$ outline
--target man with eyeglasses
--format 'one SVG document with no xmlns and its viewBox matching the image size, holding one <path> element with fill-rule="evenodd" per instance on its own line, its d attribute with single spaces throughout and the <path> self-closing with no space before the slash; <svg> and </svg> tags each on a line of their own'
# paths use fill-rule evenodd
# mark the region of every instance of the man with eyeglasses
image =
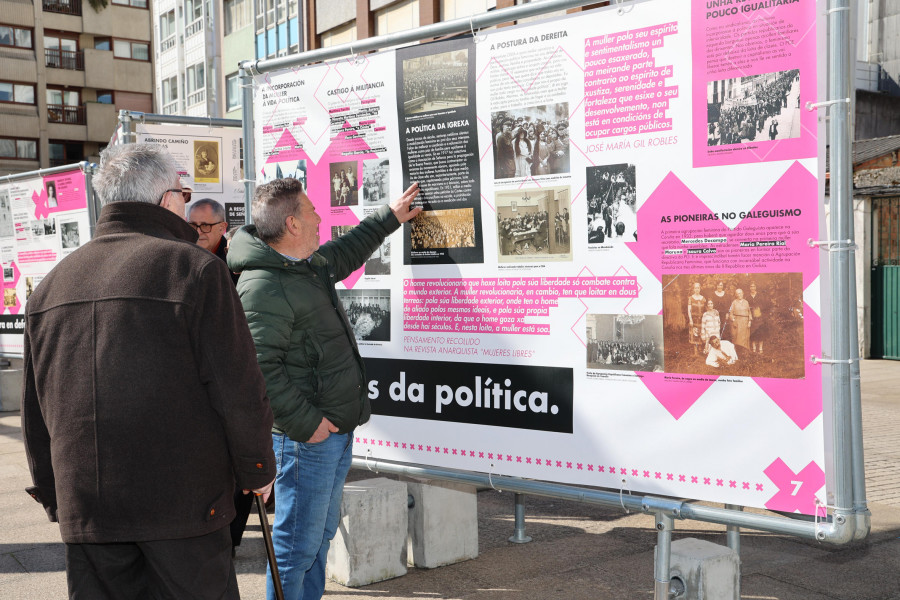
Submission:
<svg viewBox="0 0 900 600">
<path fill-rule="evenodd" d="M 197 233 L 184 221 L 184 201 L 174 160 L 160 145 L 130 144 L 107 148 L 92 184 L 103 205 L 93 239 L 60 262 L 31 294 L 26 308 L 24 350 L 23 438 L 34 485 L 27 490 L 45 509 L 51 521 L 58 522 L 65 547 L 69 598 L 113 599 L 142 598 L 239 599 L 228 526 L 235 514 L 232 496 L 235 485 L 267 496 L 276 472 L 271 442 L 272 415 L 246 320 L 224 262 L 196 245 Z"/>
<path fill-rule="evenodd" d="M 203 198 L 194 202 L 188 209 L 188 224 L 196 230 L 199 236 L 197 244 L 225 260 L 226 250 L 226 243 L 223 237 L 228 227 L 225 218 L 225 209 L 221 204 L 211 198 Z"/>
</svg>

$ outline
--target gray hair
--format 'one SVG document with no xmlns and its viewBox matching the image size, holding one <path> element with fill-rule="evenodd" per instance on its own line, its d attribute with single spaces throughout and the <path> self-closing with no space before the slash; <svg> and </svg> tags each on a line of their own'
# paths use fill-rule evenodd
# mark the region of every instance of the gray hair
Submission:
<svg viewBox="0 0 900 600">
<path fill-rule="evenodd" d="M 285 232 L 287 217 L 296 213 L 300 205 L 300 197 L 303 192 L 303 186 L 299 180 L 292 178 L 281 178 L 257 187 L 251 207 L 251 214 L 253 223 L 256 227 L 258 237 L 267 244 L 278 242 L 283 236 Z"/>
<path fill-rule="evenodd" d="M 188 220 L 190 216 L 195 208 L 202 207 L 208 207 L 212 210 L 213 217 L 221 221 L 226 221 L 226 215 L 225 208 L 218 202 L 210 198 L 203 198 L 193 202 L 188 210 Z"/>
<path fill-rule="evenodd" d="M 103 205 L 118 202 L 139 202 L 158 204 L 166 190 L 170 188 L 178 177 L 178 169 L 174 160 L 165 148 L 156 144 L 139 143 L 111 146 L 105 149 L 101 154 L 101 163 L 99 171 L 92 179 L 93 187 Z"/>
</svg>

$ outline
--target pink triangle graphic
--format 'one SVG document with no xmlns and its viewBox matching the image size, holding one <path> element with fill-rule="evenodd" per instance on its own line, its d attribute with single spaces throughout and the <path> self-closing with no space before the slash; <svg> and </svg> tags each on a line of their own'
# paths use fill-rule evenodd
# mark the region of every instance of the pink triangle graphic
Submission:
<svg viewBox="0 0 900 600">
<path fill-rule="evenodd" d="M 662 373 L 645 373 L 641 380 L 648 389 L 671 415 L 678 421 L 687 411 L 709 388 L 715 382 L 716 378 L 703 378 L 695 376 L 684 376 Z"/>
</svg>

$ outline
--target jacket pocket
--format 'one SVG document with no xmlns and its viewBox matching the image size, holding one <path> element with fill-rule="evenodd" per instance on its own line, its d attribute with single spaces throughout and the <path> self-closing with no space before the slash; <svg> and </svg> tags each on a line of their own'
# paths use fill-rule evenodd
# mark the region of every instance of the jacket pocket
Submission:
<svg viewBox="0 0 900 600">
<path fill-rule="evenodd" d="M 214 500 L 206 509 L 205 520 L 209 522 L 215 520 L 224 518 L 228 510 L 231 499 L 230 495 L 223 493 Z"/>
</svg>

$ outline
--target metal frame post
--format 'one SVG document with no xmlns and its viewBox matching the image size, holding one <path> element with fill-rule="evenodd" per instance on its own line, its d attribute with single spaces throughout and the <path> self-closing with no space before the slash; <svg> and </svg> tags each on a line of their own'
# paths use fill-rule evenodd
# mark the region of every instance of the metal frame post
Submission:
<svg viewBox="0 0 900 600">
<path fill-rule="evenodd" d="M 669 600 L 670 569 L 672 532 L 674 528 L 674 518 L 663 511 L 656 512 L 657 548 L 654 575 L 654 600 Z"/>
<path fill-rule="evenodd" d="M 255 148 L 253 118 L 253 77 L 251 71 L 242 63 L 239 69 L 239 80 L 241 89 L 242 109 L 243 167 L 245 211 L 245 224 L 252 224 L 251 204 L 255 188 Z"/>
<path fill-rule="evenodd" d="M 122 109 L 119 112 L 118 120 L 122 127 L 122 132 L 119 144 L 125 144 L 134 143 L 135 134 L 132 130 L 132 119 L 130 111 Z"/>
<path fill-rule="evenodd" d="M 849 243 L 829 247 L 829 269 L 832 307 L 831 316 L 831 380 L 833 405 L 832 436 L 834 458 L 833 504 L 835 522 L 851 519 L 853 523 L 846 529 L 850 539 L 855 538 L 856 521 L 853 507 L 854 499 L 853 476 L 853 446 L 850 374 L 851 346 L 858 346 L 858 339 L 850 339 L 851 327 L 851 311 L 855 325 L 855 297 L 850 299 L 850 278 L 854 275 Z M 828 92 L 830 117 L 828 122 L 831 146 L 831 214 L 829 235 L 831 240 L 849 240 L 852 236 L 852 204 L 850 200 L 852 187 L 850 117 L 850 63 L 849 32 L 850 10 L 849 0 L 829 0 L 828 18 L 829 36 L 828 68 L 829 78 Z"/>
<path fill-rule="evenodd" d="M 526 535 L 525 530 L 525 518 L 524 495 L 520 493 L 515 493 L 515 509 L 514 516 L 515 520 L 514 529 L 514 535 L 508 538 L 509 542 L 520 544 L 528 543 L 532 541 L 531 537 Z"/>
<path fill-rule="evenodd" d="M 86 204 L 88 212 L 89 227 L 92 240 L 99 212 L 98 200 L 93 189 L 92 180 L 97 164 L 85 162 L 80 163 L 85 179 Z"/>
</svg>

